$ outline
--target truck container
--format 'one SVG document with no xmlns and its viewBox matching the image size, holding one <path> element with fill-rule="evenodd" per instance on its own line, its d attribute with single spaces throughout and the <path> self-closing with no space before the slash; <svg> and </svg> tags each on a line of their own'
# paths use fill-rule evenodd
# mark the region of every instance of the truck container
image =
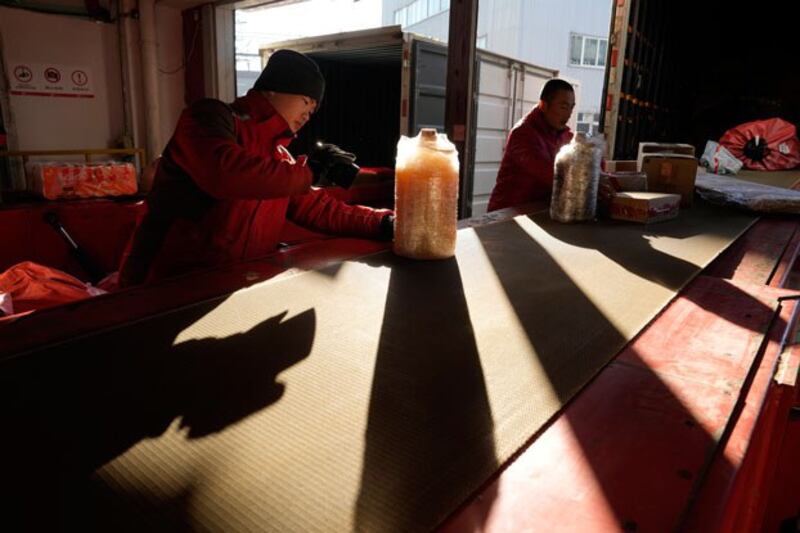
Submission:
<svg viewBox="0 0 800 533">
<path fill-rule="evenodd" d="M 326 79 L 326 94 L 316 116 L 300 133 L 292 148 L 301 154 L 316 140 L 321 139 L 336 143 L 357 154 L 361 165 L 393 167 L 397 142 L 401 135 L 416 135 L 421 128 L 433 128 L 444 132 L 445 99 L 447 67 L 447 45 L 391 26 L 382 28 L 271 43 L 260 50 L 263 65 L 274 50 L 287 47 L 307 54 L 318 63 Z M 470 158 L 462 163 L 467 165 L 472 183 L 462 190 L 471 191 L 471 213 L 462 213 L 461 217 L 484 214 L 496 178 L 508 133 L 512 126 L 536 104 L 541 88 L 547 80 L 558 76 L 559 71 L 478 49 L 476 55 L 473 114 L 476 118 L 470 133 L 475 149 Z M 573 82 L 578 99 L 580 84 Z"/>
</svg>

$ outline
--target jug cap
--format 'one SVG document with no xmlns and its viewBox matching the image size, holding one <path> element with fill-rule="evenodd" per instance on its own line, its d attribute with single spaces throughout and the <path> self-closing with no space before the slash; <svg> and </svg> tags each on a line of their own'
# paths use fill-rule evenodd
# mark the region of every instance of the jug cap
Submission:
<svg viewBox="0 0 800 533">
<path fill-rule="evenodd" d="M 437 137 L 437 130 L 434 128 L 422 128 L 420 131 L 421 138 L 427 141 L 435 141 Z"/>
</svg>

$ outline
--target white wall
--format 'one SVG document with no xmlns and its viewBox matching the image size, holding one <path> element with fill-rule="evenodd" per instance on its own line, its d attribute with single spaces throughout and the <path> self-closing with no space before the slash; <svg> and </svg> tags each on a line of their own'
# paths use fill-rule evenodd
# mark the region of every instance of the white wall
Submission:
<svg viewBox="0 0 800 533">
<path fill-rule="evenodd" d="M 10 96 L 10 110 L 14 124 L 11 141 L 14 149 L 26 150 L 104 148 L 114 146 L 124 132 L 123 87 L 117 24 L 101 24 L 75 17 L 39 13 L 18 9 L 0 7 L 0 33 L 3 43 L 3 58 L 6 71 L 14 62 L 48 63 L 89 67 L 93 81 L 95 98 L 63 98 L 39 96 Z M 159 73 L 158 77 L 161 120 L 160 127 L 164 146 L 172 134 L 178 117 L 184 106 L 184 85 L 182 20 L 180 9 L 156 6 Z M 134 107 L 140 114 L 134 121 L 136 146 L 144 147 L 145 139 L 142 98 L 152 97 L 141 93 L 141 70 L 137 64 L 133 69 L 132 95 L 136 96 Z M 139 47 L 138 30 L 133 40 L 134 46 Z M 133 57 L 138 62 L 140 54 L 135 49 Z"/>
<path fill-rule="evenodd" d="M 158 42 L 159 86 L 159 91 L 161 118 L 161 136 L 164 147 L 171 137 L 181 112 L 185 106 L 185 91 L 184 68 L 180 68 L 184 64 L 183 49 L 182 16 L 180 9 L 163 6 L 156 4 L 156 29 Z"/>
<path fill-rule="evenodd" d="M 449 10 L 437 14 L 407 28 L 408 31 L 427 37 L 433 38 L 447 43 L 447 38 L 449 31 Z"/>
<path fill-rule="evenodd" d="M 524 31 L 520 33 L 520 53 L 534 63 L 558 68 L 563 77 L 579 81 L 581 85 L 582 101 L 578 111 L 590 111 L 597 112 L 600 110 L 605 68 L 581 67 L 569 66 L 569 44 L 570 32 L 592 36 L 608 38 L 612 3 L 608 0 L 573 0 L 566 2 L 562 0 L 522 0 L 521 19 L 529 21 Z"/>
<path fill-rule="evenodd" d="M 10 96 L 10 109 L 16 130 L 16 147 L 23 150 L 101 148 L 107 147 L 122 134 L 124 125 L 120 60 L 116 25 L 100 24 L 74 17 L 36 13 L 19 9 L 0 7 L 0 31 L 3 41 L 4 64 L 7 70 L 12 63 L 19 62 L 85 66 L 90 69 L 95 98 L 63 98 L 40 96 Z"/>
<path fill-rule="evenodd" d="M 500 54 L 527 62 L 533 62 L 531 58 L 523 54 L 519 44 L 519 36 L 528 31 L 527 22 L 522 16 L 520 5 L 520 0 L 485 0 L 479 3 L 478 37 L 485 35 L 487 39 L 487 49 Z M 555 64 L 545 63 L 537 63 L 548 68 L 558 68 Z M 531 0 L 522 0 L 523 4 Z"/>
</svg>

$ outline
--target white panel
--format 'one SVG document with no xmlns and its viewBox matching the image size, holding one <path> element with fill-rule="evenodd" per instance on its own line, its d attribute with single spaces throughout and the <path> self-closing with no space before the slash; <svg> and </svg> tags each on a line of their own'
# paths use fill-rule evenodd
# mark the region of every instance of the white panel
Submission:
<svg viewBox="0 0 800 533">
<path fill-rule="evenodd" d="M 487 208 L 491 193 L 495 186 L 499 164 L 493 165 L 475 165 L 473 191 L 472 216 L 479 216 L 486 213 Z"/>
<path fill-rule="evenodd" d="M 529 101 L 538 102 L 541 91 L 544 85 L 548 79 L 536 74 L 526 73 L 525 77 L 524 100 Z"/>
<path fill-rule="evenodd" d="M 475 170 L 475 178 L 473 192 L 477 195 L 483 194 L 490 195 L 496 182 L 497 174 L 500 165 L 496 166 L 489 165 L 484 168 L 483 165 L 479 166 L 476 165 Z"/>
<path fill-rule="evenodd" d="M 522 99 L 526 91 L 526 85 L 524 75 L 524 71 L 520 70 L 516 72 L 518 87 L 516 94 L 514 125 L 525 116 L 530 110 L 530 106 L 526 105 Z"/>
<path fill-rule="evenodd" d="M 509 111 L 509 103 L 507 99 L 503 100 L 492 97 L 487 97 L 479 95 L 478 100 L 477 127 L 482 128 L 505 129 L 507 126 L 507 119 Z"/>
<path fill-rule="evenodd" d="M 475 217 L 484 215 L 487 211 L 489 196 L 473 196 L 472 212 L 472 216 Z"/>
<path fill-rule="evenodd" d="M 479 92 L 483 94 L 505 97 L 509 96 L 509 81 L 507 68 L 483 61 L 481 61 L 480 68 L 480 79 Z"/>
<path fill-rule="evenodd" d="M 477 131 L 477 138 L 475 148 L 475 164 L 484 163 L 493 163 L 498 165 L 502 159 L 504 146 L 506 137 L 505 132 L 483 131 Z"/>
</svg>

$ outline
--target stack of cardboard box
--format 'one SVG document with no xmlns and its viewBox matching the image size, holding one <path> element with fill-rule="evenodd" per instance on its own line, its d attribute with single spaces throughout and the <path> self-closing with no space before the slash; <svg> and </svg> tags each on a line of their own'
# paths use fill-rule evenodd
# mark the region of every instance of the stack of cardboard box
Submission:
<svg viewBox="0 0 800 533">
<path fill-rule="evenodd" d="M 612 218 L 646 223 L 665 220 L 678 216 L 679 207 L 691 207 L 697 168 L 697 161 L 694 155 L 694 147 L 687 144 L 661 143 L 640 143 L 637 160 L 621 161 L 606 161 L 601 176 L 601 189 L 611 191 L 608 212 Z"/>
</svg>

